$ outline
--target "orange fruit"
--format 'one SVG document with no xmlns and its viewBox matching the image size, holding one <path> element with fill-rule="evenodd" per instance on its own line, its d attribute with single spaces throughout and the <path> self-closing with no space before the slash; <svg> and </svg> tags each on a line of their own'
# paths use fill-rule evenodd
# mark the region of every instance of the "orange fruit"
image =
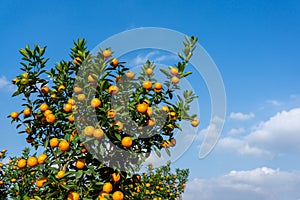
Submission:
<svg viewBox="0 0 300 200">
<path fill-rule="evenodd" d="M 180 79 L 177 77 L 175 76 L 171 78 L 172 83 L 174 84 L 178 84 Z"/>
<path fill-rule="evenodd" d="M 64 140 L 62 140 L 59 144 L 59 150 L 64 151 L 68 151 L 70 147 L 70 145 L 68 141 Z"/>
<path fill-rule="evenodd" d="M 91 105 L 93 108 L 97 108 L 101 106 L 102 103 L 100 99 L 98 98 L 93 98 L 91 101 Z"/>
<path fill-rule="evenodd" d="M 153 115 L 153 111 L 151 107 L 148 107 L 146 113 L 149 117 Z"/>
<path fill-rule="evenodd" d="M 119 88 L 117 86 L 113 85 L 111 85 L 108 89 L 108 93 L 112 95 L 114 95 L 118 93 L 119 92 Z"/>
<path fill-rule="evenodd" d="M 86 136 L 92 136 L 94 132 L 94 130 L 95 130 L 93 126 L 87 126 L 86 128 L 85 126 L 84 132 Z"/>
<path fill-rule="evenodd" d="M 118 83 L 121 78 L 120 76 L 116 76 L 115 78 L 115 82 L 117 82 Z"/>
<path fill-rule="evenodd" d="M 153 73 L 153 69 L 151 68 L 147 68 L 145 71 L 147 75 L 152 75 Z"/>
<path fill-rule="evenodd" d="M 0 185 L 1 187 L 4 183 L 4 181 L 0 180 Z"/>
<path fill-rule="evenodd" d="M 79 200 L 79 198 L 80 198 L 78 193 L 76 192 L 70 192 L 68 195 L 68 196 L 67 200 Z"/>
<path fill-rule="evenodd" d="M 122 192 L 120 191 L 115 191 L 112 196 L 112 200 L 123 200 L 124 198 L 124 196 Z"/>
<path fill-rule="evenodd" d="M 69 117 L 68 115 L 68 119 L 70 122 L 74 122 L 75 118 L 74 119 L 74 115 L 70 115 Z"/>
<path fill-rule="evenodd" d="M 107 49 L 102 52 L 102 53 L 105 58 L 107 58 L 111 57 L 112 53 L 109 49 Z"/>
<path fill-rule="evenodd" d="M 73 99 L 71 98 L 66 102 L 72 105 L 75 105 L 76 103 L 77 102 Z"/>
<path fill-rule="evenodd" d="M 26 159 L 21 159 L 17 161 L 17 166 L 18 164 L 19 169 L 22 169 L 26 167 L 27 163 Z"/>
<path fill-rule="evenodd" d="M 99 199 L 102 200 L 107 200 L 106 196 L 109 197 L 109 194 L 107 192 L 101 191 L 98 196 Z"/>
<path fill-rule="evenodd" d="M 119 121 L 118 121 L 113 124 L 118 126 L 119 127 L 115 130 L 119 131 L 122 131 L 124 126 L 123 127 L 123 123 Z"/>
<path fill-rule="evenodd" d="M 173 121 L 177 119 L 177 115 L 176 112 L 170 112 L 169 117 L 170 120 L 174 120 Z"/>
<path fill-rule="evenodd" d="M 194 127 L 197 127 L 200 123 L 199 119 L 194 119 L 191 121 L 191 125 Z"/>
<path fill-rule="evenodd" d="M 56 176 L 59 180 L 60 179 L 65 175 L 65 171 L 64 170 L 60 170 L 57 174 Z"/>
<path fill-rule="evenodd" d="M 173 67 L 170 68 L 170 73 L 174 76 L 176 76 L 178 73 L 178 69 Z"/>
<path fill-rule="evenodd" d="M 24 116 L 26 117 L 31 115 L 31 109 L 29 108 L 25 108 L 23 111 Z"/>
<path fill-rule="evenodd" d="M 110 109 L 112 110 L 107 111 L 107 117 L 112 118 L 112 119 L 115 118 L 116 114 L 116 110 Z"/>
<path fill-rule="evenodd" d="M 149 90 L 152 88 L 152 82 L 151 82 L 148 80 L 147 80 L 143 82 L 142 85 L 143 88 Z"/>
<path fill-rule="evenodd" d="M 75 58 L 74 58 L 73 62 L 76 66 L 77 65 L 81 64 L 82 60 L 78 57 L 77 57 Z"/>
<path fill-rule="evenodd" d="M 113 182 L 115 183 L 119 182 L 119 181 L 121 177 L 119 173 L 113 173 L 111 176 Z"/>
<path fill-rule="evenodd" d="M 134 72 L 130 71 L 125 74 L 127 78 L 132 79 L 133 79 L 135 75 Z"/>
<path fill-rule="evenodd" d="M 13 78 L 15 79 L 12 79 L 11 83 L 12 81 L 12 84 L 16 84 L 19 80 L 18 78 Z"/>
<path fill-rule="evenodd" d="M 166 106 L 162 106 L 161 109 L 163 111 L 166 113 L 170 112 L 169 111 L 169 108 Z"/>
<path fill-rule="evenodd" d="M 97 129 L 95 129 L 93 133 L 93 136 L 98 139 L 99 139 L 103 138 L 104 134 L 103 130 L 99 128 Z"/>
<path fill-rule="evenodd" d="M 56 118 L 54 114 L 48 114 L 46 117 L 46 121 L 51 124 L 55 122 Z"/>
<path fill-rule="evenodd" d="M 30 167 L 34 167 L 38 165 L 38 159 L 37 158 L 33 156 L 33 157 L 28 158 L 27 163 L 28 166 Z"/>
<path fill-rule="evenodd" d="M 89 75 L 88 77 L 88 81 L 91 83 L 95 83 L 98 82 L 94 79 L 94 75 Z"/>
<path fill-rule="evenodd" d="M 154 85 L 154 91 L 157 92 L 161 92 L 162 90 L 162 84 L 158 82 L 157 81 Z"/>
<path fill-rule="evenodd" d="M 50 141 L 50 146 L 53 148 L 58 146 L 59 142 L 58 138 L 52 138 Z"/>
<path fill-rule="evenodd" d="M 154 126 L 156 124 L 156 120 L 154 118 L 152 119 L 148 119 L 147 121 L 147 125 L 150 126 Z"/>
<path fill-rule="evenodd" d="M 49 108 L 47 104 L 41 104 L 40 106 L 40 110 L 43 112 L 47 110 L 49 109 L 47 108 Z"/>
<path fill-rule="evenodd" d="M 52 111 L 50 110 L 46 110 L 44 113 L 44 115 L 45 117 L 50 114 L 52 114 Z"/>
<path fill-rule="evenodd" d="M 40 177 L 37 181 L 36 179 L 36 183 L 37 187 L 42 188 L 44 184 L 48 181 L 47 178 L 43 177 L 41 179 Z"/>
<path fill-rule="evenodd" d="M 18 112 L 12 112 L 10 116 L 11 116 L 12 119 L 17 119 L 19 115 Z"/>
<path fill-rule="evenodd" d="M 109 182 L 105 182 L 107 183 L 104 183 L 102 191 L 107 192 L 105 193 L 110 193 L 113 189 L 113 187 L 111 183 Z"/>
<path fill-rule="evenodd" d="M 127 148 L 131 147 L 133 142 L 132 143 L 132 138 L 128 136 L 124 137 L 121 142 L 121 143 L 123 147 L 127 147 Z"/>
<path fill-rule="evenodd" d="M 60 85 L 58 88 L 58 92 L 59 92 L 66 89 L 64 85 Z"/>
<path fill-rule="evenodd" d="M 81 87 L 75 86 L 73 90 L 75 93 L 81 93 L 83 89 Z"/>
<path fill-rule="evenodd" d="M 56 101 L 57 99 L 57 95 L 55 94 L 51 94 L 50 97 L 51 100 Z"/>
<path fill-rule="evenodd" d="M 78 159 L 76 162 L 75 166 L 79 169 L 83 169 L 85 166 L 85 160 L 83 159 Z"/>
<path fill-rule="evenodd" d="M 111 66 L 116 67 L 119 63 L 118 59 L 117 58 L 113 58 L 110 63 Z"/>
<path fill-rule="evenodd" d="M 41 154 L 38 158 L 38 163 L 40 164 L 44 164 L 45 162 L 48 158 L 46 154 Z"/>
<path fill-rule="evenodd" d="M 64 111 L 68 113 L 69 112 L 72 110 L 72 104 L 67 103 L 66 105 L 65 103 L 64 110 Z"/>
<path fill-rule="evenodd" d="M 11 178 L 11 182 L 14 183 L 17 181 L 14 177 L 12 180 Z"/>
<path fill-rule="evenodd" d="M 146 113 L 148 108 L 148 104 L 142 103 L 140 103 L 136 105 L 136 110 L 140 113 Z"/>
<path fill-rule="evenodd" d="M 44 85 L 41 89 L 41 92 L 45 95 L 47 95 L 48 94 L 50 90 L 49 87 L 45 86 Z"/>
<path fill-rule="evenodd" d="M 78 94 L 77 98 L 79 102 L 80 101 L 84 101 L 85 99 L 85 94 Z"/>
<path fill-rule="evenodd" d="M 8 151 L 6 149 L 2 149 L 1 152 L 2 153 L 6 153 Z"/>
</svg>

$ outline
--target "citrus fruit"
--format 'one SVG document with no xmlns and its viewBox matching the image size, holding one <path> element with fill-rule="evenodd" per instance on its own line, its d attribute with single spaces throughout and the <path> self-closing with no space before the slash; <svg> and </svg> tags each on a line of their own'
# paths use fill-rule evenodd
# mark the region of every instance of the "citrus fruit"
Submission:
<svg viewBox="0 0 300 200">
<path fill-rule="evenodd" d="M 147 75 L 152 75 L 153 73 L 153 69 L 151 68 L 147 68 L 145 71 Z"/>
<path fill-rule="evenodd" d="M 132 138 L 128 136 L 127 136 L 123 138 L 121 142 L 122 146 L 127 148 L 131 147 L 133 142 L 132 143 Z"/>
<path fill-rule="evenodd" d="M 64 85 L 60 85 L 58 88 L 58 92 L 62 91 L 66 89 Z"/>
<path fill-rule="evenodd" d="M 97 129 L 95 129 L 93 133 L 93 136 L 98 139 L 99 139 L 103 138 L 104 134 L 103 130 L 99 128 Z"/>
<path fill-rule="evenodd" d="M 86 136 L 92 136 L 94 131 L 95 130 L 93 126 L 87 126 L 86 128 L 85 126 L 84 132 Z"/>
<path fill-rule="evenodd" d="M 53 148 L 58 146 L 59 142 L 58 138 L 52 138 L 50 141 L 50 146 Z"/>
<path fill-rule="evenodd" d="M 134 72 L 130 71 L 125 74 L 127 78 L 132 79 L 133 79 L 135 75 Z"/>
<path fill-rule="evenodd" d="M 116 173 L 113 173 L 111 176 L 113 182 L 115 183 L 119 181 L 121 177 L 120 174 Z"/>
<path fill-rule="evenodd" d="M 119 121 L 118 121 L 113 124 L 119 127 L 115 130 L 119 131 L 122 131 L 124 126 L 123 127 L 123 123 Z"/>
<path fill-rule="evenodd" d="M 57 174 L 56 176 L 59 180 L 60 179 L 65 175 L 65 171 L 64 170 L 60 170 Z"/>
<path fill-rule="evenodd" d="M 27 163 L 26 159 L 21 159 L 17 161 L 17 166 L 18 164 L 19 169 L 22 169 L 26 167 Z"/>
<path fill-rule="evenodd" d="M 64 111 L 68 113 L 69 112 L 72 110 L 72 104 L 67 103 L 66 105 L 65 103 L 64 110 Z"/>
<path fill-rule="evenodd" d="M 73 62 L 75 65 L 79 65 L 82 61 L 79 57 L 75 57 L 77 58 L 74 58 Z"/>
<path fill-rule="evenodd" d="M 93 98 L 91 101 L 91 106 L 94 108 L 99 108 L 97 107 L 101 106 L 102 103 L 100 99 L 98 98 Z"/>
<path fill-rule="evenodd" d="M 37 181 L 36 179 L 36 183 L 37 187 L 42 188 L 44 184 L 48 181 L 47 178 L 43 177 L 41 179 L 40 177 Z"/>
<path fill-rule="evenodd" d="M 115 191 L 112 196 L 112 200 L 123 200 L 124 198 L 124 196 L 122 192 L 120 191 Z"/>
<path fill-rule="evenodd" d="M 46 121 L 51 124 L 55 122 L 56 118 L 54 114 L 48 114 L 46 117 Z"/>
<path fill-rule="evenodd" d="M 118 59 L 117 58 L 113 58 L 110 63 L 111 66 L 116 67 L 119 63 Z"/>
<path fill-rule="evenodd" d="M 102 191 L 107 192 L 105 193 L 110 193 L 113 189 L 113 187 L 111 183 L 109 182 L 105 182 L 107 183 L 104 183 Z"/>
<path fill-rule="evenodd" d="M 170 73 L 174 76 L 176 76 L 178 73 L 178 69 L 173 67 L 170 68 Z"/>
<path fill-rule="evenodd" d="M 161 92 L 162 90 L 162 84 L 158 82 L 157 81 L 154 85 L 154 91 L 157 92 Z"/>
<path fill-rule="evenodd" d="M 111 119 L 115 118 L 116 114 L 116 110 L 110 109 L 112 110 L 107 111 L 107 117 L 109 118 L 113 118 Z"/>
<path fill-rule="evenodd" d="M 38 163 L 40 164 L 44 164 L 47 159 L 48 158 L 46 154 L 41 154 L 38 158 Z"/>
<path fill-rule="evenodd" d="M 73 90 L 75 93 L 81 93 L 83 89 L 81 87 L 75 86 Z"/>
<path fill-rule="evenodd" d="M 46 104 L 41 104 L 40 106 L 40 110 L 43 112 L 47 110 L 48 110 L 48 105 Z"/>
<path fill-rule="evenodd" d="M 152 88 L 152 82 L 148 80 L 147 80 L 143 82 L 142 85 L 143 88 L 149 90 Z"/>
<path fill-rule="evenodd" d="M 70 145 L 68 141 L 64 140 L 62 140 L 59 144 L 59 150 L 64 151 L 68 151 L 70 147 Z"/>
<path fill-rule="evenodd" d="M 78 169 L 83 169 L 85 166 L 85 160 L 83 159 L 79 159 L 75 162 L 77 163 L 75 164 Z"/>
<path fill-rule="evenodd" d="M 146 113 L 148 108 L 148 104 L 142 103 L 138 104 L 137 103 L 136 110 L 140 113 Z"/>
<path fill-rule="evenodd" d="M 24 116 L 26 117 L 31 115 L 31 109 L 29 108 L 25 108 L 23 112 Z"/>
<path fill-rule="evenodd" d="M 174 84 L 178 84 L 180 79 L 177 77 L 175 76 L 171 78 L 172 83 Z"/>
<path fill-rule="evenodd" d="M 33 157 L 28 158 L 27 163 L 28 166 L 30 167 L 34 167 L 38 165 L 38 159 L 37 158 L 33 156 Z"/>
<path fill-rule="evenodd" d="M 102 52 L 104 53 L 102 53 L 105 58 L 107 58 L 111 57 L 112 53 L 109 49 L 107 49 Z"/>
<path fill-rule="evenodd" d="M 84 101 L 85 99 L 85 94 L 78 94 L 77 98 L 79 102 L 80 101 Z"/>
<path fill-rule="evenodd" d="M 118 93 L 119 92 L 119 88 L 117 86 L 113 85 L 108 88 L 108 93 L 112 95 L 114 95 Z"/>
<path fill-rule="evenodd" d="M 10 116 L 11 116 L 12 119 L 17 119 L 19 115 L 18 112 L 12 112 Z"/>
<path fill-rule="evenodd" d="M 191 121 L 191 125 L 194 127 L 197 127 L 200 123 L 199 119 L 194 119 Z"/>
<path fill-rule="evenodd" d="M 45 86 L 44 85 L 41 89 L 41 92 L 45 95 L 47 95 L 48 94 L 50 90 L 49 87 Z"/>
</svg>

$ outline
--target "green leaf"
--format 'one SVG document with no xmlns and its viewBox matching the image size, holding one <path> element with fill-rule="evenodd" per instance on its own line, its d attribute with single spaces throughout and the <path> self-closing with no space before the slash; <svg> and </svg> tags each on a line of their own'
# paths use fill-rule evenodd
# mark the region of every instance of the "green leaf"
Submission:
<svg viewBox="0 0 300 200">
<path fill-rule="evenodd" d="M 78 179 L 82 177 L 83 173 L 83 172 L 84 171 L 80 170 L 76 172 L 75 175 L 76 179 Z"/>
<path fill-rule="evenodd" d="M 27 51 L 24 49 L 20 49 L 19 51 L 24 57 L 28 57 Z"/>
</svg>

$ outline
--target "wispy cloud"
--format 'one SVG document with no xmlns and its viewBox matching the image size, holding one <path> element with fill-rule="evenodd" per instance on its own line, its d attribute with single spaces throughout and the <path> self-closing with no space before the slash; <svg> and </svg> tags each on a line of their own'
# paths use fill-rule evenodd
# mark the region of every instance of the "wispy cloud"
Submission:
<svg viewBox="0 0 300 200">
<path fill-rule="evenodd" d="M 11 84 L 11 82 L 7 80 L 8 79 L 4 76 L 1 76 L 0 79 L 0 90 L 8 91 L 10 92 L 15 90 L 15 86 Z"/>
<path fill-rule="evenodd" d="M 298 188 L 300 184 L 300 171 L 282 171 L 278 169 L 274 169 L 267 167 L 262 167 L 251 170 L 243 171 L 234 170 L 225 175 L 209 179 L 204 179 L 196 178 L 187 183 L 187 187 L 183 197 L 186 200 L 202 199 L 209 200 L 221 199 L 240 200 L 240 199 L 247 200 L 254 200 L 252 199 L 260 200 L 291 199 L 299 199 L 300 195 L 300 191 Z"/>
<path fill-rule="evenodd" d="M 248 120 L 255 117 L 254 113 L 245 114 L 240 112 L 234 113 L 236 112 L 231 112 L 230 117 L 231 119 L 240 120 Z"/>
<path fill-rule="evenodd" d="M 275 106 L 280 106 L 281 104 L 282 103 L 276 100 L 267 100 L 267 103 L 272 105 Z"/>
<path fill-rule="evenodd" d="M 237 135 L 245 132 L 245 129 L 243 128 L 233 128 L 227 132 L 229 133 L 227 134 L 232 135 Z"/>
<path fill-rule="evenodd" d="M 154 50 L 144 55 L 142 54 L 137 55 L 133 60 L 128 63 L 131 66 L 143 65 L 148 60 L 153 61 L 157 63 L 162 62 L 168 60 L 176 60 L 177 58 L 177 56 L 172 54 L 169 55 L 169 54 L 162 53 L 156 50 Z"/>
</svg>

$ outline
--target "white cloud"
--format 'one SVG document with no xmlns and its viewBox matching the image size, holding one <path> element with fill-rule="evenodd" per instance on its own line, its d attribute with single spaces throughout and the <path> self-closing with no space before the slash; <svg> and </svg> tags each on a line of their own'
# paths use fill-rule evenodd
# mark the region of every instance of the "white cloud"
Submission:
<svg viewBox="0 0 300 200">
<path fill-rule="evenodd" d="M 14 87 L 16 87 L 10 83 L 12 82 L 9 82 L 5 76 L 1 76 L 0 79 L 0 89 L 6 89 L 8 91 L 14 91 Z"/>
<path fill-rule="evenodd" d="M 283 200 L 298 199 L 300 196 L 300 191 L 298 188 L 300 184 L 300 171 L 283 171 L 266 167 L 263 167 L 247 171 L 232 171 L 225 175 L 216 178 L 206 179 L 195 178 L 187 183 L 187 187 L 184 194 L 183 199 L 188 200 L 200 199 L 207 200 L 225 199 L 234 200 L 241 200 L 239 199 L 248 200 Z"/>
<path fill-rule="evenodd" d="M 266 102 L 272 105 L 277 106 L 281 105 L 281 103 L 279 101 L 275 100 L 269 100 Z"/>
<path fill-rule="evenodd" d="M 177 59 L 177 56 L 172 54 L 173 55 L 160 55 L 162 54 L 158 51 L 152 51 L 144 55 L 139 55 L 134 58 L 128 65 L 132 66 L 143 65 L 148 60 L 153 61 L 157 63 L 167 60 L 174 59 L 172 60 Z"/>
<path fill-rule="evenodd" d="M 226 137 L 220 140 L 217 146 L 219 150 L 227 150 L 231 151 L 236 152 L 242 155 L 251 155 L 262 156 L 266 155 L 271 156 L 293 152 L 299 153 L 300 147 L 300 108 L 296 108 L 288 111 L 283 111 L 279 112 L 266 121 L 262 122 L 257 126 L 253 128 L 253 131 L 249 134 L 239 139 L 231 137 Z"/>
<path fill-rule="evenodd" d="M 237 128 L 231 128 L 233 129 L 229 130 L 228 134 L 231 135 L 237 135 L 245 132 L 245 129 L 243 128 L 239 128 L 235 129 Z"/>
<path fill-rule="evenodd" d="M 255 117 L 256 116 L 252 113 L 246 114 L 244 114 L 240 112 L 236 112 L 238 113 L 231 112 L 230 117 L 231 119 L 240 120 L 248 120 Z"/>
</svg>

